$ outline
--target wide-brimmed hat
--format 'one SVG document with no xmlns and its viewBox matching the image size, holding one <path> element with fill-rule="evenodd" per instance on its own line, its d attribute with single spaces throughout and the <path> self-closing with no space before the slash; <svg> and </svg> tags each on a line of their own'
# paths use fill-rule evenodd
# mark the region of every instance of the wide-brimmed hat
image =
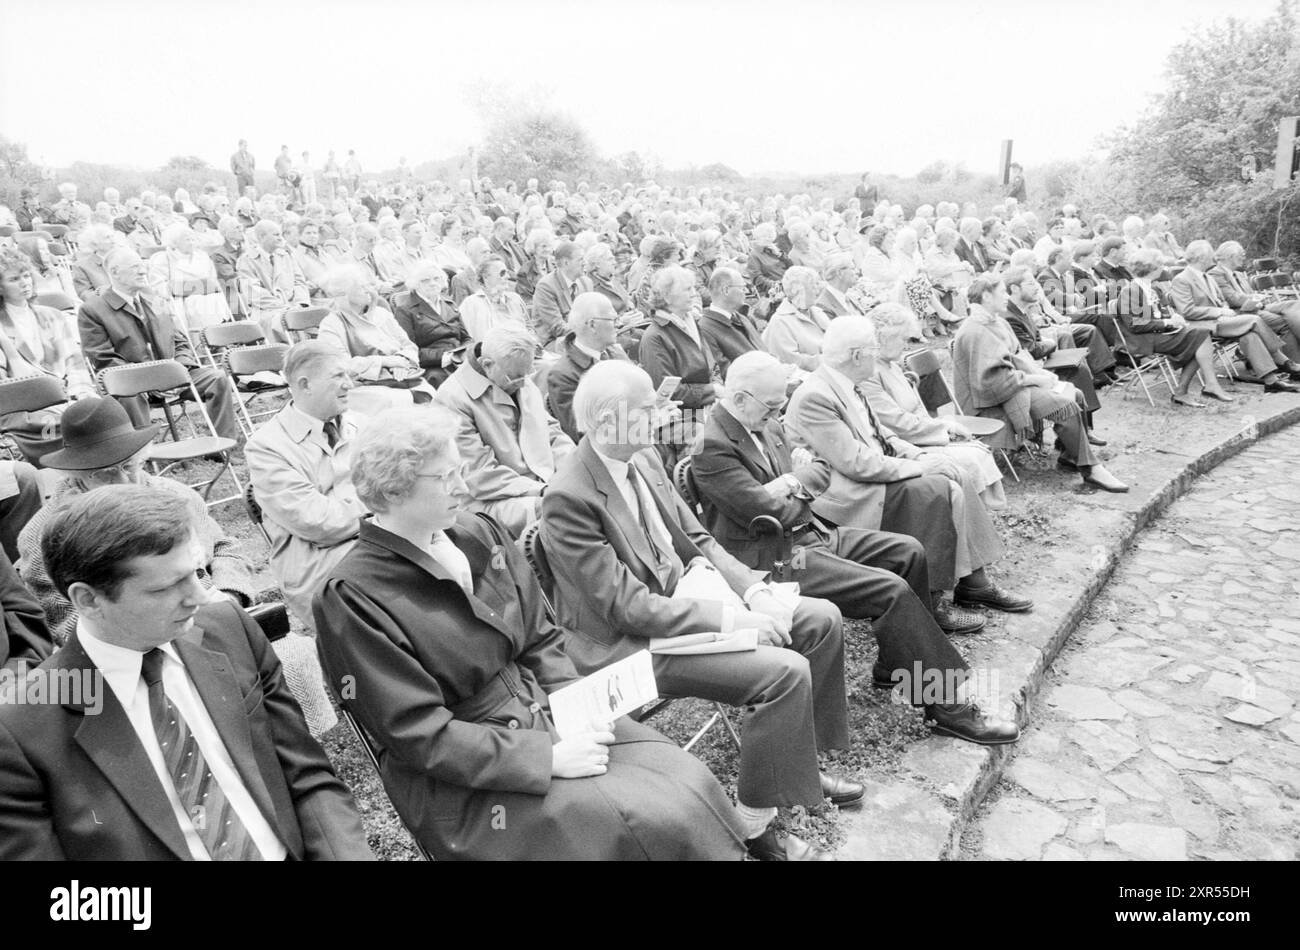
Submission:
<svg viewBox="0 0 1300 950">
<path fill-rule="evenodd" d="M 41 456 L 42 466 L 65 471 L 90 471 L 117 464 L 131 457 L 153 440 L 159 426 L 151 425 L 136 430 L 124 409 L 114 398 L 90 397 L 73 402 L 63 413 L 61 424 L 63 448 Z"/>
</svg>

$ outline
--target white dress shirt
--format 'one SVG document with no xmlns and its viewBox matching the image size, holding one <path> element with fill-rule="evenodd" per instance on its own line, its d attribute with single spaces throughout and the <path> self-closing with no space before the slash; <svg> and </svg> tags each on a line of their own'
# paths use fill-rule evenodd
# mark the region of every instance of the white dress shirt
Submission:
<svg viewBox="0 0 1300 950">
<path fill-rule="evenodd" d="M 142 675 L 143 652 L 110 644 L 96 637 L 86 617 L 78 619 L 76 635 L 84 650 L 101 673 L 123 708 L 155 772 L 194 860 L 212 860 L 191 819 L 182 806 L 155 733 L 148 698 L 148 690 Z M 242 780 L 192 681 L 172 644 L 168 643 L 160 648 L 165 657 L 162 668 L 163 690 L 189 726 L 209 769 L 266 861 L 283 861 L 287 853 L 276 833 L 258 808 Z"/>
<path fill-rule="evenodd" d="M 428 548 L 428 554 L 452 575 L 468 596 L 473 596 L 473 577 L 467 557 L 444 532 L 435 532 Z"/>
</svg>

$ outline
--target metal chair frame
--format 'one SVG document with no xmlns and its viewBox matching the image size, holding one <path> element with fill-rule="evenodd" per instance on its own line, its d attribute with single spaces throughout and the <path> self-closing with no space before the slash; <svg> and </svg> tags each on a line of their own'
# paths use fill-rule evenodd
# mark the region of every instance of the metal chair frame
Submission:
<svg viewBox="0 0 1300 950">
<path fill-rule="evenodd" d="M 540 522 L 534 522 L 525 529 L 518 542 L 518 546 L 528 562 L 538 583 L 546 610 L 551 620 L 555 621 L 557 617 L 554 606 L 554 579 L 540 537 Z M 736 749 L 740 750 L 740 738 L 720 702 L 712 702 L 713 713 L 702 728 L 698 730 L 682 748 L 689 752 L 720 720 Z M 630 716 L 635 722 L 646 722 L 669 707 L 677 699 L 658 699 Z"/>
<path fill-rule="evenodd" d="M 97 385 L 105 395 L 122 398 L 153 395 L 159 398 L 172 440 L 152 442 L 148 463 L 156 475 L 165 476 L 173 469 L 189 461 L 215 454 L 222 459 L 223 465 L 211 479 L 187 484 L 193 488 L 203 487 L 203 495 L 208 508 L 243 498 L 243 485 L 232 466 L 232 455 L 237 443 L 218 435 L 186 367 L 172 359 L 132 364 L 122 364 L 105 368 L 96 375 Z M 226 472 L 236 487 L 236 493 L 214 500 L 210 496 L 215 485 Z M 195 404 L 209 434 L 203 437 L 183 404 L 186 394 Z M 172 408 L 179 409 L 179 415 L 189 422 L 193 435 L 182 440 L 177 430 Z"/>
</svg>

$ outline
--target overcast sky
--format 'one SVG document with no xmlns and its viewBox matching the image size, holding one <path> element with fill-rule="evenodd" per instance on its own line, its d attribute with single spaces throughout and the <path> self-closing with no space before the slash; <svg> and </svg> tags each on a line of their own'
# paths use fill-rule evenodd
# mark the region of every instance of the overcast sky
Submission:
<svg viewBox="0 0 1300 950">
<path fill-rule="evenodd" d="M 175 154 L 196 154 L 224 169 L 239 137 L 247 138 L 261 168 L 268 168 L 282 143 L 295 155 L 308 148 L 318 168 L 327 150 L 355 148 L 368 171 L 449 156 L 478 141 L 483 128 L 467 93 L 475 80 L 548 88 L 554 105 L 578 117 L 604 155 L 633 150 L 655 153 L 670 167 L 721 161 L 745 173 L 877 170 L 909 175 L 938 157 L 994 172 L 1001 138 L 1015 139 L 1015 157 L 1026 164 L 1083 155 L 1101 133 L 1136 117 L 1161 83 L 1166 54 L 1194 25 L 1225 17 L 1260 18 L 1272 12 L 1277 0 L 1089 0 L 1069 4 L 1024 0 L 646 0 L 208 0 L 0 0 L 0 133 L 27 144 L 32 157 L 58 166 L 82 159 L 155 168 Z"/>
</svg>

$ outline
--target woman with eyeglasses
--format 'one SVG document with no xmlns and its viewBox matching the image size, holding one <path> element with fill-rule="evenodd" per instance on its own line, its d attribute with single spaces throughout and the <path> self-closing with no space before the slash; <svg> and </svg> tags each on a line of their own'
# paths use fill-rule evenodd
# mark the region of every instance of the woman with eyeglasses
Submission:
<svg viewBox="0 0 1300 950">
<path fill-rule="evenodd" d="M 439 407 L 401 411 L 371 423 L 357 441 L 351 474 L 359 496 L 375 514 L 361 523 L 359 541 L 335 569 L 316 598 L 314 609 L 323 665 L 344 703 L 382 748 L 380 771 L 387 794 L 413 835 L 439 860 L 739 860 L 745 852 L 733 806 L 704 765 L 650 728 L 623 719 L 560 736 L 551 717 L 549 694 L 579 679 L 562 646 L 566 632 L 548 618 L 538 581 L 506 531 L 489 516 L 464 511 L 466 489 L 454 418 Z"/>
</svg>

